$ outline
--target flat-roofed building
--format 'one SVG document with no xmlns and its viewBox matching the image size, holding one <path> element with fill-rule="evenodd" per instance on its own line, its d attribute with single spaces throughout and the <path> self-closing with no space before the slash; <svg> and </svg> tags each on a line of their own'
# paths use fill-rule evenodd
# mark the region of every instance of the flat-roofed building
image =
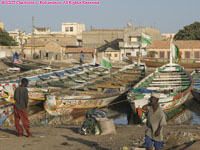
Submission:
<svg viewBox="0 0 200 150">
<path fill-rule="evenodd" d="M 62 23 L 62 28 L 61 26 L 62 30 L 62 34 L 72 35 L 77 37 L 77 39 L 82 39 L 82 32 L 86 31 L 85 30 L 85 24 L 73 22 L 64 22 L 66 23 Z"/>
<path fill-rule="evenodd" d="M 4 30 L 4 27 L 3 22 L 0 22 L 0 29 Z"/>
</svg>

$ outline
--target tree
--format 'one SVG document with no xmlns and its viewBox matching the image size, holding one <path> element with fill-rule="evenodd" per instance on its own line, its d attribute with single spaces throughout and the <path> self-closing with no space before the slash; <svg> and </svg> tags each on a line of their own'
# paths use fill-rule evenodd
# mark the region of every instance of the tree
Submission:
<svg viewBox="0 0 200 150">
<path fill-rule="evenodd" d="M 194 22 L 193 24 L 186 26 L 182 29 L 180 30 L 179 31 L 174 37 L 175 40 L 200 40 L 200 22 Z"/>
<path fill-rule="evenodd" d="M 5 46 L 17 46 L 17 42 L 11 37 L 10 37 L 8 33 L 0 28 L 0 45 Z"/>
</svg>

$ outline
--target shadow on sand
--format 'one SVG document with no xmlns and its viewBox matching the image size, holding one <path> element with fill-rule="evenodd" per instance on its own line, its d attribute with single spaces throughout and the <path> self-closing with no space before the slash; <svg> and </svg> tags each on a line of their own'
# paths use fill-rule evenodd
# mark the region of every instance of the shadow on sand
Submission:
<svg viewBox="0 0 200 150">
<path fill-rule="evenodd" d="M 12 134 L 16 136 L 18 135 L 16 131 L 8 129 L 4 129 L 0 128 L 0 131 L 7 133 Z"/>
<path fill-rule="evenodd" d="M 111 149 L 100 147 L 98 143 L 91 141 L 86 140 L 79 138 L 75 138 L 64 135 L 62 136 L 64 137 L 69 141 L 74 141 L 85 145 L 94 149 L 95 150 L 111 150 Z"/>
</svg>

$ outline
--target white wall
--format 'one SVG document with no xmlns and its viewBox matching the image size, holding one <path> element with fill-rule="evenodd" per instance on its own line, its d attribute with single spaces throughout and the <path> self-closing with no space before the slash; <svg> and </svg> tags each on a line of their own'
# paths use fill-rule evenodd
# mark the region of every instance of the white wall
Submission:
<svg viewBox="0 0 200 150">
<path fill-rule="evenodd" d="M 64 33 L 70 35 L 75 35 L 82 34 L 83 31 L 85 31 L 85 24 L 75 23 L 62 23 L 62 33 Z M 71 27 L 73 28 L 73 31 L 70 31 L 70 26 Z M 66 31 L 66 27 L 67 29 L 68 27 L 69 31 Z"/>
</svg>

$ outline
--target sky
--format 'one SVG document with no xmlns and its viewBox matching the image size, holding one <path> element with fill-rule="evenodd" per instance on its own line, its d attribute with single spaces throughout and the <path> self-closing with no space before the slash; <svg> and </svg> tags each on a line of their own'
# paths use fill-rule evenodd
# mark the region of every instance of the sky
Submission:
<svg viewBox="0 0 200 150">
<path fill-rule="evenodd" d="M 34 23 L 36 27 L 51 27 L 51 31 L 61 31 L 61 22 L 80 22 L 85 24 L 88 31 L 91 27 L 99 29 L 122 29 L 126 26 L 129 21 L 136 27 L 154 27 L 158 29 L 163 33 L 176 33 L 185 26 L 193 23 L 196 21 L 200 21 L 200 0 L 95 0 L 101 3 L 98 5 L 19 5 L 15 4 L 9 5 L 2 5 L 2 0 L 0 0 L 0 21 L 4 23 L 4 28 L 8 31 L 17 29 L 24 30 L 29 33 L 31 32 L 32 16 L 36 19 Z M 62 2 L 65 0 L 53 0 Z M 23 0 L 14 0 L 15 2 Z M 54 1 L 52 0 L 45 0 L 48 1 Z"/>
</svg>

